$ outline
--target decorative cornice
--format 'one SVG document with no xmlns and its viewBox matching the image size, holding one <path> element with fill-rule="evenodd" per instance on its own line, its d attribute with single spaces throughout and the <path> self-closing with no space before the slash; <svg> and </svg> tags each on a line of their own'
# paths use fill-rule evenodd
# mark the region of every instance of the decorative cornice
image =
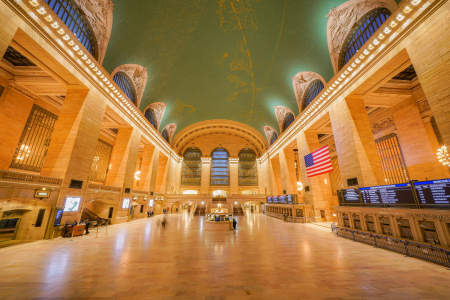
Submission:
<svg viewBox="0 0 450 300">
<path fill-rule="evenodd" d="M 270 126 L 265 125 L 267 126 L 264 126 L 264 133 L 265 133 L 268 144 L 270 145 L 272 136 L 274 132 L 278 135 L 277 131 L 274 128 Z"/>
<path fill-rule="evenodd" d="M 120 89 L 113 81 L 111 76 L 102 66 L 85 48 L 46 3 L 42 0 L 1 0 L 15 9 L 17 14 L 24 17 L 29 16 L 27 20 L 33 27 L 38 35 L 40 35 L 59 51 L 66 60 L 70 64 L 88 81 L 104 95 L 112 105 L 116 107 L 120 112 L 124 114 L 124 118 L 138 127 L 146 137 L 154 142 L 166 156 L 170 156 L 173 151 L 174 156 L 178 156 L 169 145 L 149 123 L 141 112 L 131 103 Z"/>
<path fill-rule="evenodd" d="M 306 72 L 300 72 L 295 75 L 292 79 L 292 81 L 293 87 L 297 102 L 298 107 L 298 111 L 301 112 L 303 107 L 304 100 L 305 94 L 307 90 L 311 83 L 315 80 L 320 80 L 323 84 L 325 87 L 326 83 L 326 82 L 322 76 L 317 73 L 308 71 Z"/>
<path fill-rule="evenodd" d="M 177 126 L 176 123 L 169 123 L 171 124 L 167 124 L 162 131 L 167 130 L 169 138 L 169 143 L 171 143 L 173 139 L 173 137 L 176 131 Z"/>
<path fill-rule="evenodd" d="M 166 108 L 166 104 L 162 102 L 154 102 L 147 106 L 144 110 L 144 112 L 148 110 L 148 109 L 152 109 L 155 115 L 157 124 L 157 128 L 155 129 L 159 130 Z"/>
<path fill-rule="evenodd" d="M 393 12 L 398 8 L 395 0 L 350 0 L 335 8 L 331 9 L 327 16 L 328 17 L 327 32 L 328 47 L 333 68 L 335 73 L 338 73 L 339 63 L 339 57 L 344 43 L 349 33 L 357 22 L 366 14 L 370 11 L 377 8 L 383 7 Z"/>
<path fill-rule="evenodd" d="M 112 0 L 74 0 L 75 2 L 86 17 L 91 26 L 97 42 L 98 54 L 98 60 L 100 64 L 102 63 L 106 53 L 107 48 L 110 38 L 112 29 L 113 19 L 113 4 Z"/>
<path fill-rule="evenodd" d="M 274 112 L 278 123 L 280 132 L 284 131 L 283 130 L 283 123 L 285 118 L 287 114 L 291 113 L 295 116 L 294 112 L 289 108 L 284 106 L 275 106 L 274 108 Z"/>
<path fill-rule="evenodd" d="M 269 158 L 276 154 L 283 146 L 292 142 L 311 120 L 321 115 L 328 108 L 330 104 L 337 100 L 343 91 L 351 84 L 361 77 L 362 72 L 370 65 L 379 60 L 386 54 L 388 49 L 394 44 L 398 43 L 399 39 L 404 37 L 424 14 L 436 6 L 447 1 L 445 0 L 404 0 L 400 4 L 398 9 L 391 16 L 366 43 L 354 57 L 337 73 L 333 77 L 327 84 L 319 95 L 309 104 L 307 108 L 300 113 L 286 131 L 281 134 L 278 139 L 268 150 L 268 156 Z"/>
</svg>

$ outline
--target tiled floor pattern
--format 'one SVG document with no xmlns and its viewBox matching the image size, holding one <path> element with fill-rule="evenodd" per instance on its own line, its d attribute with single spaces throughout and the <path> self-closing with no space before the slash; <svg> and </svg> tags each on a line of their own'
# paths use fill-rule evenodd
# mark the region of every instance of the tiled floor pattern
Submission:
<svg viewBox="0 0 450 300">
<path fill-rule="evenodd" d="M 450 271 L 443 267 L 395 253 L 337 237 L 323 228 L 312 225 L 284 223 L 279 220 L 261 215 L 252 215 L 240 218 L 238 232 L 207 230 L 202 217 L 174 216 L 168 217 L 168 228 L 162 229 L 158 224 L 158 217 L 112 226 L 106 231 L 80 238 L 43 241 L 0 249 L 0 299 L 60 298 L 75 299 L 107 298 L 114 299 L 328 299 L 450 299 Z"/>
</svg>

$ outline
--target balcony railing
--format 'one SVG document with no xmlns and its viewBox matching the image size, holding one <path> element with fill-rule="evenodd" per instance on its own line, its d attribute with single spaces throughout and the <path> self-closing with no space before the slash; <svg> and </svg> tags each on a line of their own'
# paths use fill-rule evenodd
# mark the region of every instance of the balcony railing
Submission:
<svg viewBox="0 0 450 300">
<path fill-rule="evenodd" d="M 28 183 L 48 185 L 58 185 L 58 186 L 62 184 L 62 179 L 50 177 L 45 177 L 43 176 L 30 174 L 14 172 L 10 171 L 0 170 L 0 181 L 5 181 L 15 183 Z"/>
</svg>

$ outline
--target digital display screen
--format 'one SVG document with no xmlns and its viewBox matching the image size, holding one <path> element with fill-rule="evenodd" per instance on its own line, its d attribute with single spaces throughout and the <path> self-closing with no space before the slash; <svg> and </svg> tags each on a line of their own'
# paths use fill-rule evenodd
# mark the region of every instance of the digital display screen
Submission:
<svg viewBox="0 0 450 300">
<path fill-rule="evenodd" d="M 357 205 L 361 204 L 360 192 L 359 189 L 351 188 L 353 189 L 345 189 L 340 191 L 339 198 L 341 204 L 344 205 L 349 204 L 353 205 Z"/>
<path fill-rule="evenodd" d="M 424 181 L 414 183 L 414 186 L 417 192 L 417 196 L 419 201 L 419 204 L 424 205 L 449 206 L 450 206 L 450 179 L 444 179 L 440 180 Z"/>
<path fill-rule="evenodd" d="M 150 199 L 149 202 L 149 206 L 152 207 L 154 206 L 154 199 Z"/>
<path fill-rule="evenodd" d="M 401 184 L 379 186 L 367 187 L 360 188 L 360 191 L 363 202 L 366 205 L 416 205 L 415 204 L 412 188 L 410 183 L 405 183 Z"/>
<path fill-rule="evenodd" d="M 293 202 L 294 195 L 287 195 L 287 203 L 289 204 L 293 204 L 294 200 Z"/>
<path fill-rule="evenodd" d="M 286 204 L 287 203 L 286 196 L 283 195 L 278 197 L 278 202 L 282 204 Z"/>
<path fill-rule="evenodd" d="M 63 215 L 63 209 L 60 209 L 56 211 L 55 222 L 54 221 L 54 226 L 59 226 L 61 224 L 61 220 Z"/>
<path fill-rule="evenodd" d="M 81 200 L 81 197 L 66 197 L 64 208 L 64 212 L 74 212 L 78 211 Z"/>
<path fill-rule="evenodd" d="M 130 206 L 130 198 L 125 198 L 123 199 L 122 208 L 124 209 L 128 209 Z"/>
<path fill-rule="evenodd" d="M 267 203 L 272 203 L 272 197 L 268 196 L 270 197 L 267 197 Z"/>
</svg>

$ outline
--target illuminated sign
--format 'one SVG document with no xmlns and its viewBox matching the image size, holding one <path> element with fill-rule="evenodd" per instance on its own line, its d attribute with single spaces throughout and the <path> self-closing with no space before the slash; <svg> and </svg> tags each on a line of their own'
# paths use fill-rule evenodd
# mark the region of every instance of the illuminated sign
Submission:
<svg viewBox="0 0 450 300">
<path fill-rule="evenodd" d="M 361 196 L 364 204 L 369 205 L 415 205 L 413 193 L 410 183 L 401 183 L 403 184 L 386 185 L 380 186 L 364 187 L 360 188 Z"/>
<path fill-rule="evenodd" d="M 65 201 L 64 210 L 62 211 L 67 212 L 74 212 L 78 211 L 81 201 L 81 197 L 66 197 Z"/>
<path fill-rule="evenodd" d="M 442 180 L 423 181 L 414 183 L 418 200 L 420 205 L 425 205 L 444 206 L 450 206 L 450 179 L 440 179 Z"/>
<path fill-rule="evenodd" d="M 124 198 L 122 204 L 122 208 L 124 209 L 128 209 L 130 206 L 130 198 Z"/>
</svg>

